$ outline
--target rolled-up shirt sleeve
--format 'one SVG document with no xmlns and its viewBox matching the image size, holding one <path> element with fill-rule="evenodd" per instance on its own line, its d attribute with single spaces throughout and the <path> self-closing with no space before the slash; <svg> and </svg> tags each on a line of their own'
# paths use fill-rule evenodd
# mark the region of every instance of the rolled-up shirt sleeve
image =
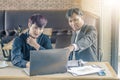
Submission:
<svg viewBox="0 0 120 80">
<path fill-rule="evenodd" d="M 29 61 L 24 60 L 23 57 L 22 48 L 22 44 L 23 44 L 21 39 L 17 37 L 14 41 L 12 46 L 11 55 L 11 61 L 13 65 L 24 68 L 26 67 L 26 63 Z"/>
</svg>

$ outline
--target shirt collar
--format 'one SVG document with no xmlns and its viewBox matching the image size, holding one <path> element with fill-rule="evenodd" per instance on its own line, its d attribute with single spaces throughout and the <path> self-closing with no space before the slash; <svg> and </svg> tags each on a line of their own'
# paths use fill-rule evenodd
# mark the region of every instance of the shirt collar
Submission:
<svg viewBox="0 0 120 80">
<path fill-rule="evenodd" d="M 78 33 L 82 30 L 80 29 L 74 32 L 77 34 L 80 34 Z"/>
</svg>

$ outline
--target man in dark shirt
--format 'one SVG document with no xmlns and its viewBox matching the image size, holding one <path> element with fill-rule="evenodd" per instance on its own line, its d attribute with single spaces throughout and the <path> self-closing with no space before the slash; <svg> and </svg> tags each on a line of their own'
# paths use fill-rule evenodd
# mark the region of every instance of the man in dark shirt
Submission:
<svg viewBox="0 0 120 80">
<path fill-rule="evenodd" d="M 28 21 L 28 32 L 25 33 L 20 35 L 21 36 L 16 37 L 14 41 L 12 46 L 11 57 L 11 61 L 13 65 L 24 68 L 26 67 L 30 67 L 30 61 L 29 63 L 30 57 L 30 50 L 36 50 L 51 49 L 52 47 L 51 42 L 48 36 L 44 34 L 43 33 L 44 27 L 45 27 L 47 23 L 47 19 L 43 16 L 39 14 L 35 14 L 31 16 Z"/>
</svg>

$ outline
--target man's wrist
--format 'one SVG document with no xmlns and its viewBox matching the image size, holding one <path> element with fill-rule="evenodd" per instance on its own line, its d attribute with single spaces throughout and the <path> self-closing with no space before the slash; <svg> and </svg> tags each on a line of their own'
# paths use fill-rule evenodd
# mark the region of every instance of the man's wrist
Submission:
<svg viewBox="0 0 120 80">
<path fill-rule="evenodd" d="M 36 50 L 39 50 L 40 46 L 41 45 L 37 44 L 35 46 Z"/>
<path fill-rule="evenodd" d="M 75 51 L 79 50 L 78 46 L 76 44 L 72 44 L 74 47 L 73 51 L 74 50 Z"/>
<path fill-rule="evenodd" d="M 71 46 L 68 46 L 69 51 L 72 52 L 74 50 L 74 46 L 73 45 L 69 45 Z"/>
</svg>

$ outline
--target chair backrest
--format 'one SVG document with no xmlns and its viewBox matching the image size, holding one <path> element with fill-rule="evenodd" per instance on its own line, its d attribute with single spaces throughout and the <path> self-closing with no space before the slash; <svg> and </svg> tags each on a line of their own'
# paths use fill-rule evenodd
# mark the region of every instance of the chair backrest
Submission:
<svg viewBox="0 0 120 80">
<path fill-rule="evenodd" d="M 84 16 L 84 20 L 86 24 L 94 26 L 96 29 L 98 34 L 99 34 L 99 30 L 100 24 L 99 16 L 96 15 L 86 11 L 84 11 L 84 15 L 82 16 Z"/>
</svg>

